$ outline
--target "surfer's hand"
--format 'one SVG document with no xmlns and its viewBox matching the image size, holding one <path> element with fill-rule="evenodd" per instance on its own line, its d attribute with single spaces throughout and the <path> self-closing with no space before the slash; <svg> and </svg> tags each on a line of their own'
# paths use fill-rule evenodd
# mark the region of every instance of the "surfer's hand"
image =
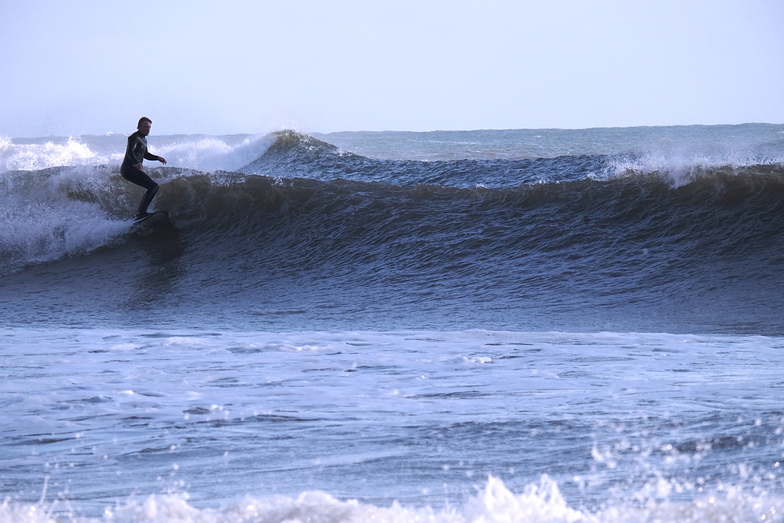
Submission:
<svg viewBox="0 0 784 523">
<path fill-rule="evenodd" d="M 142 170 L 143 170 L 143 165 L 142 163 L 138 163 L 133 166 L 137 169 Z"/>
<path fill-rule="evenodd" d="M 159 161 L 166 166 L 167 162 L 164 157 L 158 156 L 158 161 Z"/>
</svg>

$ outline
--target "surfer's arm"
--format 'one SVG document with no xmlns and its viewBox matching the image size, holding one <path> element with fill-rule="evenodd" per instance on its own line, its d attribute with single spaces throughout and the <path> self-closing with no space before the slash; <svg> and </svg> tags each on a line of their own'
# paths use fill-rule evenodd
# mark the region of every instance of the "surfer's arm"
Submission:
<svg viewBox="0 0 784 523">
<path fill-rule="evenodd" d="M 145 152 L 144 157 L 144 159 L 158 161 L 164 164 L 165 166 L 166 162 L 167 164 L 166 159 L 160 156 L 154 155 L 148 152 Z"/>
</svg>

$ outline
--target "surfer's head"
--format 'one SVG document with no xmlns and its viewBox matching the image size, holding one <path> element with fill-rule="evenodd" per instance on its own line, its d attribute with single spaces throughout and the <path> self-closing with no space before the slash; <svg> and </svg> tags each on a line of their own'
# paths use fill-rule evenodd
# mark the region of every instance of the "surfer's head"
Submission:
<svg viewBox="0 0 784 523">
<path fill-rule="evenodd" d="M 141 117 L 138 123 L 137 128 L 143 136 L 147 136 L 150 131 L 152 123 L 151 119 L 145 117 Z"/>
</svg>

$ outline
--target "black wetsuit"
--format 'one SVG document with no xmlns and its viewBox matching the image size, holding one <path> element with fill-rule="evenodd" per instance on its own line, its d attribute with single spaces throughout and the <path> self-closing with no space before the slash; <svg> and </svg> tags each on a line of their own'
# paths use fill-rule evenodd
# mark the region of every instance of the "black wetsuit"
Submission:
<svg viewBox="0 0 784 523">
<path fill-rule="evenodd" d="M 147 189 L 143 197 L 137 214 L 137 218 L 144 217 L 147 213 L 147 209 L 158 190 L 158 184 L 154 181 L 145 173 L 141 170 L 136 168 L 135 165 L 142 163 L 144 159 L 153 160 L 158 160 L 160 157 L 150 154 L 147 150 L 147 144 L 146 137 L 141 135 L 138 131 L 128 137 L 128 143 L 125 155 L 121 167 L 121 173 L 122 177 L 131 182 Z"/>
</svg>

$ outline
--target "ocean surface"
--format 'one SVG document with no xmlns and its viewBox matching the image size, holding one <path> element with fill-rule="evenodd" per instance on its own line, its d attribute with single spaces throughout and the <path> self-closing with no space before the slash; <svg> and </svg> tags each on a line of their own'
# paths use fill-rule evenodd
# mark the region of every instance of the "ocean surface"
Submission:
<svg viewBox="0 0 784 523">
<path fill-rule="evenodd" d="M 288 130 L 265 134 L 149 136 L 150 151 L 167 158 L 168 166 L 148 161 L 147 172 L 162 185 L 152 208 L 170 212 L 170 220 L 143 228 L 131 222 L 143 190 L 119 177 L 126 135 L 0 139 L 0 522 L 760 522 L 784 520 L 784 124 L 714 126 L 309 134 Z"/>
</svg>

